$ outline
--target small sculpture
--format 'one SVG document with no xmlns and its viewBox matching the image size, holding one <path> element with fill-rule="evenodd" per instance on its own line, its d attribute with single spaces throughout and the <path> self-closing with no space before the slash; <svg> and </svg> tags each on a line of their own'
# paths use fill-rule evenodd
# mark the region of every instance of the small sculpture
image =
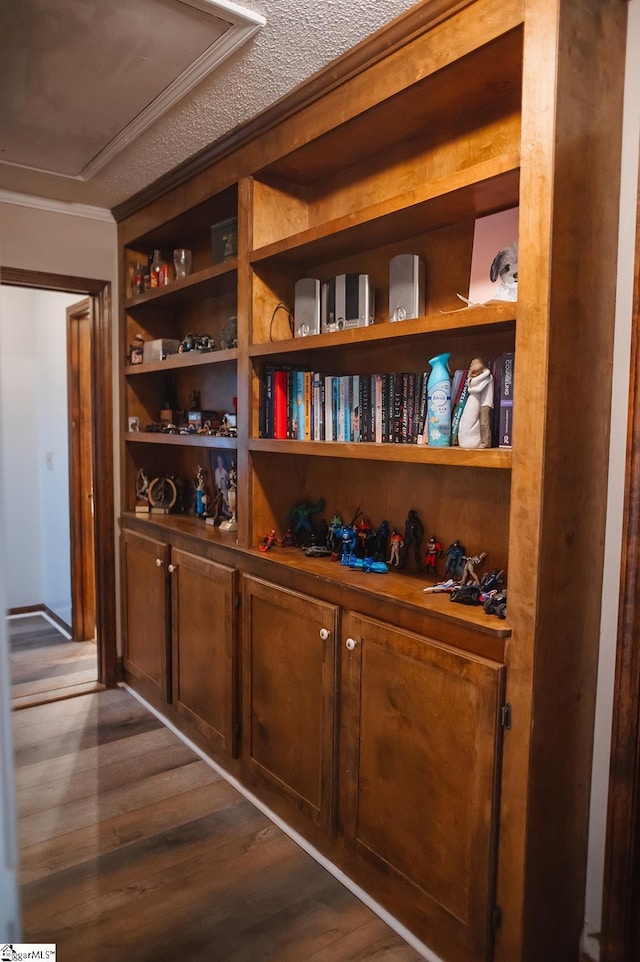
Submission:
<svg viewBox="0 0 640 962">
<path fill-rule="evenodd" d="M 150 509 L 148 494 L 149 480 L 143 469 L 139 469 L 136 480 L 136 498 L 135 513 L 148 513 Z"/>
<path fill-rule="evenodd" d="M 428 574 L 436 575 L 437 562 L 443 553 L 442 545 L 433 534 L 427 544 L 425 559 L 425 569 Z"/>
<path fill-rule="evenodd" d="M 476 358 L 471 361 L 467 377 L 466 398 L 460 418 L 458 428 L 458 443 L 461 448 L 491 448 L 491 412 L 494 401 L 494 386 L 493 377 L 489 369 L 481 359 Z"/>
<path fill-rule="evenodd" d="M 237 474 L 234 462 L 232 462 L 228 473 L 229 487 L 227 494 L 227 501 L 231 514 L 230 518 L 220 523 L 220 530 L 233 531 L 237 530 L 236 506 L 237 502 Z"/>
<path fill-rule="evenodd" d="M 206 488 L 206 473 L 202 466 L 198 465 L 195 484 L 195 512 L 198 517 L 204 517 L 207 513 L 209 499 Z"/>
<path fill-rule="evenodd" d="M 416 510 L 410 508 L 405 525 L 404 535 L 403 539 L 404 543 L 401 556 L 401 561 L 399 567 L 405 568 L 409 554 L 412 548 L 417 571 L 422 571 L 422 565 L 421 548 L 424 537 L 424 527 L 419 518 Z"/>
</svg>

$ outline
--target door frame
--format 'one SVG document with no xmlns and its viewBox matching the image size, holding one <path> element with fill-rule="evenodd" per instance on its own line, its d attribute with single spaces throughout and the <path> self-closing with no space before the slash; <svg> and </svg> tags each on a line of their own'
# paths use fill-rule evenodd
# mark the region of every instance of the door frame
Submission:
<svg viewBox="0 0 640 962">
<path fill-rule="evenodd" d="M 93 399 L 91 395 L 92 372 L 91 367 L 91 317 L 94 298 L 86 297 L 66 309 L 69 470 L 71 565 L 72 637 L 74 641 L 89 641 L 95 638 L 96 623 L 95 619 L 96 603 L 94 516 L 93 497 L 94 486 L 93 441 Z"/>
<path fill-rule="evenodd" d="M 625 490 L 618 623 L 605 855 L 601 952 L 601 962 L 627 962 L 640 954 L 640 598 L 638 592 L 640 585 L 640 387 L 637 382 L 640 377 L 640 182 L 637 195 L 635 261 L 634 271 Z"/>
<path fill-rule="evenodd" d="M 115 518 L 113 444 L 112 335 L 112 294 L 110 281 L 26 270 L 0 266 L 0 282 L 4 285 L 61 292 L 89 296 L 92 301 L 91 322 L 93 407 L 92 419 L 93 425 L 94 521 L 96 595 L 96 630 L 98 661 L 98 682 L 111 688 L 119 681 L 116 636 Z"/>
</svg>

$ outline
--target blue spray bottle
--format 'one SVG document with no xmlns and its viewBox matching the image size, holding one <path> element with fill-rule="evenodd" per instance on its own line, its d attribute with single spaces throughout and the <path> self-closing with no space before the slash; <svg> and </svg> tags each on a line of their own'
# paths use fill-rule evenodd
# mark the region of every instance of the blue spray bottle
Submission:
<svg viewBox="0 0 640 962">
<path fill-rule="evenodd" d="M 451 426 L 451 379 L 448 364 L 450 353 L 443 353 L 432 358 L 428 362 L 432 369 L 427 382 L 427 443 L 431 446 L 450 446 Z"/>
</svg>

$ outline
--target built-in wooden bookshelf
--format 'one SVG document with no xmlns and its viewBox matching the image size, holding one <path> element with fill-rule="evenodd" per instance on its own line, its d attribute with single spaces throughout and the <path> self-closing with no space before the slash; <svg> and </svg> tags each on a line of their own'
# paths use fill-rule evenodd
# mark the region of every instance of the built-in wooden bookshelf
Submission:
<svg viewBox="0 0 640 962">
<path fill-rule="evenodd" d="M 614 302 L 614 281 L 601 271 L 616 243 L 625 8 L 618 0 L 504 0 L 427 0 L 270 111 L 123 211 L 118 225 L 122 252 L 121 337 L 122 502 L 125 668 L 127 680 L 447 962 L 526 962 L 577 957 L 582 916 L 607 462 L 608 400 Z M 515 351 L 516 381 L 513 449 L 439 449 L 420 444 L 306 441 L 260 437 L 260 399 L 265 368 L 276 365 L 362 376 L 382 371 L 425 372 L 431 356 L 450 351 L 452 369 Z M 509 601 L 506 622 L 422 591 L 433 582 L 410 557 L 403 571 L 367 575 L 292 548 L 259 549 L 270 530 L 284 535 L 293 506 L 323 504 L 316 518 L 364 516 L 402 531 L 410 508 L 445 547 L 459 538 L 471 555 L 487 552 L 487 567 L 505 570 Z M 232 458 L 238 471 L 237 530 L 225 531 L 191 515 L 134 513 L 138 473 L 192 478 L 203 465 L 210 485 L 217 455 Z M 373 325 L 294 338 L 290 324 L 296 280 L 368 273 L 376 293 Z M 466 307 L 476 219 L 519 207 L 519 294 L 517 302 Z M 388 318 L 389 261 L 398 253 L 418 253 L 428 266 L 425 315 L 392 324 Z M 194 331 L 218 339 L 231 318 L 237 318 L 237 347 L 127 366 L 125 360 L 132 338 L 181 340 Z M 234 436 L 146 432 L 167 401 L 182 410 L 196 391 L 203 410 L 238 413 Z M 129 286 L 132 263 L 159 247 L 168 260 L 174 246 L 193 249 L 193 273 L 184 280 L 138 295 Z M 234 216 L 238 221 L 237 253 L 216 263 L 210 228 Z"/>
</svg>

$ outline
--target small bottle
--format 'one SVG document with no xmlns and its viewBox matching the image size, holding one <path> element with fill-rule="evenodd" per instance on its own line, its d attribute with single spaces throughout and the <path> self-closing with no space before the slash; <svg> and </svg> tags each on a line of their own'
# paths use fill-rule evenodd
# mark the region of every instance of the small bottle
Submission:
<svg viewBox="0 0 640 962">
<path fill-rule="evenodd" d="M 144 289 L 144 283 L 143 268 L 141 262 L 136 262 L 134 268 L 132 283 L 132 295 L 137 295 L 143 293 Z"/>
<path fill-rule="evenodd" d="M 427 444 L 433 446 L 450 446 L 451 430 L 451 380 L 448 364 L 450 353 L 443 353 L 432 358 L 428 362 L 432 368 L 427 383 Z"/>
<path fill-rule="evenodd" d="M 154 251 L 150 266 L 150 275 L 149 280 L 151 290 L 161 286 L 162 261 L 160 250 L 156 249 Z"/>
</svg>

